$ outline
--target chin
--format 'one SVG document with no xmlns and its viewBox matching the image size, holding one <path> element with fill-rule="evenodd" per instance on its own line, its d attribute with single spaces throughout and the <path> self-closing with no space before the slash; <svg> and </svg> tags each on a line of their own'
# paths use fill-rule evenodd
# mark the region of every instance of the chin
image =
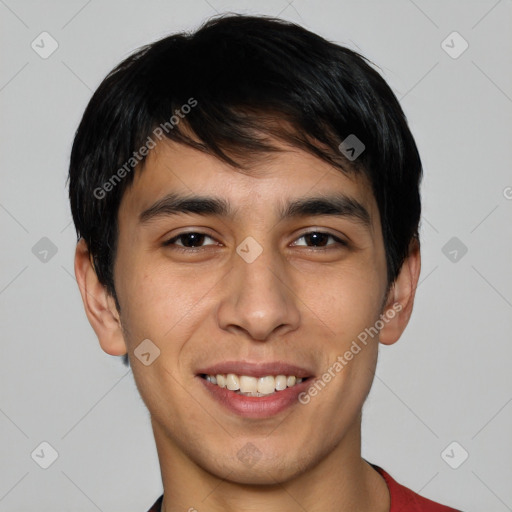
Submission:
<svg viewBox="0 0 512 512">
<path fill-rule="evenodd" d="M 245 450 L 242 448 L 231 457 L 222 459 L 213 454 L 214 464 L 209 464 L 203 465 L 203 469 L 212 474 L 216 477 L 233 483 L 245 485 L 273 486 L 278 483 L 282 484 L 296 477 L 305 471 L 310 465 L 305 460 L 296 458 L 292 460 L 284 459 L 282 454 L 272 457 L 266 456 L 260 452 L 252 451 L 249 447 Z M 290 449 L 287 453 L 294 453 Z M 247 443 L 246 448 L 252 444 Z"/>
</svg>

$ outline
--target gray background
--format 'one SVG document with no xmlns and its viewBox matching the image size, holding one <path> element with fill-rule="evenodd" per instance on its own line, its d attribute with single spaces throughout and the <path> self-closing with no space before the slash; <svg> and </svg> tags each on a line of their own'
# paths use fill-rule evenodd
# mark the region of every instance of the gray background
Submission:
<svg viewBox="0 0 512 512">
<path fill-rule="evenodd" d="M 158 463 L 148 416 L 129 371 L 118 358 L 103 353 L 85 317 L 73 273 L 74 234 L 66 194 L 65 180 L 72 137 L 91 94 L 109 70 L 136 47 L 175 31 L 194 28 L 211 15 L 227 10 L 280 15 L 361 52 L 375 62 L 401 100 L 424 161 L 422 238 L 423 268 L 415 311 L 408 330 L 396 345 L 382 348 L 374 386 L 365 408 L 363 456 L 388 470 L 396 479 L 423 495 L 469 512 L 512 510 L 512 386 L 510 364 L 512 356 L 512 175 L 511 171 L 512 69 L 512 1 L 363 1 L 253 0 L 129 1 L 72 0 L 47 2 L 0 0 L 1 27 L 0 120 L 1 161 L 0 216 L 2 247 L 0 254 L 1 367 L 0 396 L 0 511 L 146 511 L 162 490 Z M 455 30 L 470 44 L 462 55 L 452 59 L 441 43 Z M 45 60 L 31 48 L 32 41 L 49 50 L 52 41 L 37 36 L 45 30 L 58 42 L 58 49 Z M 43 441 L 55 448 L 59 458 L 46 470 L 37 464 L 51 456 Z M 450 37 L 444 45 L 453 54 L 463 49 L 462 39 Z M 209 503 L 198 496 L 197 510 L 207 510 Z M 463 460 L 464 449 L 470 456 L 456 469 L 451 468 Z"/>
</svg>

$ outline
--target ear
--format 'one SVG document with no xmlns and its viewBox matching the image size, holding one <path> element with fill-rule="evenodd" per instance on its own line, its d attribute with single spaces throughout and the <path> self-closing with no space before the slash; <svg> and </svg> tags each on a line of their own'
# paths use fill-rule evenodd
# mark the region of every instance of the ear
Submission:
<svg viewBox="0 0 512 512">
<path fill-rule="evenodd" d="M 75 255 L 75 274 L 82 298 L 87 317 L 99 340 L 101 347 L 106 353 L 117 356 L 126 354 L 127 350 L 123 335 L 119 313 L 116 307 L 114 298 L 108 293 L 107 289 L 98 279 L 86 242 L 81 238 L 77 245 Z"/>
<path fill-rule="evenodd" d="M 380 342 L 386 345 L 390 345 L 396 342 L 400 338 L 408 323 L 412 312 L 415 295 L 421 268 L 420 245 L 418 239 L 414 238 L 409 245 L 409 253 L 403 264 L 395 281 L 390 288 L 381 317 L 385 326 L 380 330 L 379 337 Z"/>
</svg>

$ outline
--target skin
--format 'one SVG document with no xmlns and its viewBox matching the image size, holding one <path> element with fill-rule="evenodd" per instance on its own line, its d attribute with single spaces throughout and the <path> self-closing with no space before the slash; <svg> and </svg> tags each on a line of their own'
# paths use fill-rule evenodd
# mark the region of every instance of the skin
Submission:
<svg viewBox="0 0 512 512">
<path fill-rule="evenodd" d="M 150 152 L 143 172 L 137 173 L 120 204 L 118 249 L 115 265 L 115 285 L 121 311 L 95 275 L 85 241 L 78 242 L 74 267 L 87 315 L 104 351 L 112 355 L 129 354 L 135 382 L 150 413 L 162 474 L 165 512 L 190 509 L 214 511 L 296 511 L 298 506 L 309 511 L 388 511 L 390 506 L 388 488 L 379 474 L 361 458 L 361 410 L 373 380 L 379 343 L 396 343 L 409 321 L 420 270 L 419 246 L 414 242 L 396 280 L 388 292 L 385 253 L 378 209 L 368 184 L 298 149 L 281 147 L 282 151 L 253 162 L 249 171 L 240 172 L 214 157 L 166 140 Z M 242 418 L 214 402 L 195 373 L 198 368 L 226 360 L 261 362 L 280 360 L 310 369 L 320 377 L 364 330 L 395 305 L 402 308 L 361 351 L 306 405 L 297 403 L 277 415 L 262 419 Z M 279 220 L 277 209 L 284 201 L 340 192 L 362 203 L 370 214 L 370 228 L 352 217 L 314 216 Z M 231 217 L 186 214 L 159 216 L 145 223 L 139 221 L 140 213 L 171 192 L 215 196 L 229 201 L 234 211 Z M 160 348 L 160 357 L 146 367 L 133 354 L 143 339 L 149 339 Z M 254 262 L 246 263 L 235 250 L 248 235 L 254 238 L 264 250 Z M 193 251 L 180 252 L 187 238 L 165 247 L 164 242 L 186 231 L 208 234 Z M 260 451 L 260 459 L 252 466 L 240 461 L 236 453 L 250 442 Z M 343 246 L 326 237 L 317 245 L 306 237 L 306 232 L 325 232 L 347 242 Z"/>
</svg>

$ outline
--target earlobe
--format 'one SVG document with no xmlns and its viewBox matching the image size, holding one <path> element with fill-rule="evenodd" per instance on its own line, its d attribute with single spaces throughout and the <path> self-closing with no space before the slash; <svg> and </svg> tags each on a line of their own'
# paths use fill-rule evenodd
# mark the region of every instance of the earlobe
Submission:
<svg viewBox="0 0 512 512">
<path fill-rule="evenodd" d="M 420 247 L 418 239 L 414 238 L 411 242 L 409 248 L 409 253 L 402 266 L 398 275 L 389 292 L 384 310 L 382 314 L 384 322 L 384 327 L 380 330 L 379 337 L 380 342 L 386 345 L 390 345 L 396 342 L 400 338 L 408 323 L 412 313 L 415 295 L 421 268 L 421 264 Z"/>
<path fill-rule="evenodd" d="M 85 311 L 89 321 L 97 336 L 102 348 L 106 353 L 117 356 L 126 354 L 127 350 L 123 334 L 119 315 L 113 298 L 108 292 L 105 286 L 99 281 L 90 256 L 86 242 L 81 238 L 77 245 L 75 253 L 75 274 L 82 298 Z"/>
</svg>

